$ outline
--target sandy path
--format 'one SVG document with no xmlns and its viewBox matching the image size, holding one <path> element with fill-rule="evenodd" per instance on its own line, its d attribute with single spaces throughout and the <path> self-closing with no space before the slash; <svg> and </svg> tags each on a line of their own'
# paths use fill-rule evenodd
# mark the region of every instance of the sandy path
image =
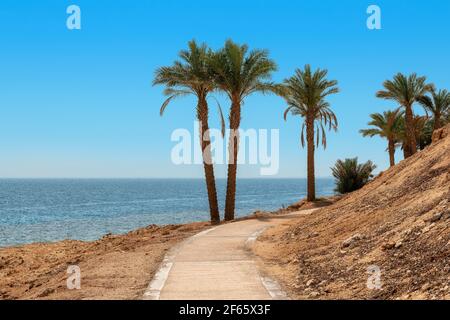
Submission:
<svg viewBox="0 0 450 320">
<path fill-rule="evenodd" d="M 255 300 L 272 299 L 285 299 L 286 297 L 276 282 L 261 275 L 250 249 L 252 242 L 256 239 L 257 235 L 269 227 L 277 225 L 292 219 L 297 216 L 310 213 L 310 211 L 304 211 L 300 213 L 261 219 L 253 219 L 222 225 L 205 231 L 190 238 L 172 250 L 166 257 L 164 262 L 152 281 L 144 295 L 144 299 L 154 300 L 158 299 L 167 300 L 189 299 L 194 300 L 224 299 L 228 300 L 243 299 Z"/>
</svg>

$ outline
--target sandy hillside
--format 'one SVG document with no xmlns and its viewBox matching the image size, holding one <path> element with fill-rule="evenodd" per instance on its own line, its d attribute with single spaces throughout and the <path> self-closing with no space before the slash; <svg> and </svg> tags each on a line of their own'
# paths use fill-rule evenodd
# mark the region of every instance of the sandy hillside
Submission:
<svg viewBox="0 0 450 320">
<path fill-rule="evenodd" d="M 0 249 L 0 300 L 5 299 L 139 299 L 148 285 L 168 249 L 180 241 L 208 227 L 209 223 L 194 223 L 185 225 L 171 225 L 163 227 L 151 226 L 131 232 L 125 235 L 110 235 L 93 242 L 69 241 L 41 244 L 34 244 L 10 248 Z M 69 265 L 79 265 L 81 273 L 81 290 L 68 290 L 66 282 L 69 275 L 66 273 Z"/>
<path fill-rule="evenodd" d="M 267 231 L 256 244 L 255 251 L 264 262 L 264 270 L 280 281 L 292 298 L 337 299 L 450 299 L 450 125 L 434 136 L 434 142 L 430 147 L 390 169 L 362 189 L 346 196 L 336 203 L 312 214 Z M 368 270 L 371 266 L 381 270 L 381 289 L 377 289 L 376 277 Z M 372 284 L 372 289 L 368 289 L 367 280 Z"/>
</svg>

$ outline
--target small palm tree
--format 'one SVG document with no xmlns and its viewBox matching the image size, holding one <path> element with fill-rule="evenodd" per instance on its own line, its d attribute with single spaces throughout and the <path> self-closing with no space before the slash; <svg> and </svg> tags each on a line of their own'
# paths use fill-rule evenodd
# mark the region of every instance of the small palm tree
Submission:
<svg viewBox="0 0 450 320">
<path fill-rule="evenodd" d="M 395 109 L 397 110 L 383 112 L 383 114 L 377 113 L 372 114 L 369 116 L 373 119 L 367 124 L 374 127 L 374 128 L 360 130 L 360 133 L 365 137 L 373 137 L 377 135 L 388 140 L 388 150 L 390 162 L 390 167 L 395 166 L 395 147 L 396 143 L 400 140 L 400 132 L 403 119 L 402 118 L 404 113 L 399 110 L 401 109 Z"/>
<path fill-rule="evenodd" d="M 216 75 L 215 81 L 219 89 L 226 93 L 231 102 L 229 120 L 231 132 L 229 139 L 229 155 L 226 198 L 225 209 L 225 220 L 234 220 L 236 186 L 237 160 L 239 145 L 239 130 L 241 118 L 241 106 L 244 102 L 245 98 L 254 93 L 262 93 L 277 92 L 277 86 L 269 81 L 272 73 L 277 69 L 275 62 L 270 59 L 267 51 L 261 50 L 248 51 L 248 46 L 244 45 L 239 45 L 229 40 L 225 44 L 225 46 L 215 56 L 213 64 Z"/>
<path fill-rule="evenodd" d="M 415 139 L 413 121 L 414 117 L 413 108 L 413 104 L 433 89 L 433 85 L 426 83 L 426 77 L 419 77 L 414 73 L 407 77 L 400 73 L 395 75 L 393 80 L 388 80 L 383 83 L 385 90 L 378 91 L 376 95 L 377 97 L 397 101 L 401 106 L 405 108 L 405 115 L 406 135 L 408 147 L 408 151 L 407 158 L 417 152 L 417 148 Z"/>
<path fill-rule="evenodd" d="M 352 159 L 338 160 L 335 165 L 332 169 L 332 173 L 336 180 L 336 186 L 335 191 L 342 194 L 348 193 L 357 190 L 361 188 L 373 177 L 372 173 L 376 166 L 370 161 L 363 164 L 358 164 L 358 158 L 354 158 Z"/>
<path fill-rule="evenodd" d="M 189 95 L 194 95 L 197 99 L 196 116 L 201 125 L 200 132 L 200 140 L 203 157 L 203 163 L 209 202 L 211 222 L 216 223 L 220 222 L 214 171 L 211 154 L 208 118 L 209 110 L 207 99 L 209 94 L 216 88 L 213 79 L 214 76 L 210 67 L 210 61 L 213 53 L 205 44 L 199 45 L 194 41 L 190 41 L 188 51 L 181 51 L 179 55 L 181 61 L 175 61 L 174 66 L 159 68 L 156 73 L 153 85 L 162 84 L 166 86 L 165 93 L 168 97 L 161 107 L 160 113 L 162 116 L 166 108 L 173 99 Z"/>
<path fill-rule="evenodd" d="M 424 108 L 427 113 L 429 112 L 433 115 L 433 119 L 434 123 L 433 129 L 436 130 L 442 127 L 445 121 L 444 117 L 450 109 L 450 93 L 446 90 L 439 90 L 437 93 L 434 89 L 431 93 L 431 97 L 425 96 L 419 98 L 419 102 Z"/>
<path fill-rule="evenodd" d="M 326 97 L 339 92 L 336 80 L 326 80 L 327 70 L 318 69 L 313 73 L 309 64 L 303 70 L 297 69 L 295 75 L 284 81 L 284 85 L 283 94 L 287 102 L 288 106 L 284 114 L 285 121 L 289 112 L 293 115 L 302 117 L 304 119 L 301 130 L 301 143 L 304 148 L 305 144 L 305 129 L 306 131 L 307 153 L 307 201 L 315 201 L 316 197 L 315 192 L 315 174 L 314 161 L 315 145 L 319 146 L 320 140 L 325 150 L 327 143 L 325 129 L 328 125 L 328 130 L 332 129 L 336 131 L 338 125 L 337 118 L 331 109 L 329 103 L 325 101 Z"/>
</svg>

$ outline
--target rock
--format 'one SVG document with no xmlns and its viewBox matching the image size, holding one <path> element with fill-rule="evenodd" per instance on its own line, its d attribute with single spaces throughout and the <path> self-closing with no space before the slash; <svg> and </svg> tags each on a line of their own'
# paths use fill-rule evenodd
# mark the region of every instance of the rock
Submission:
<svg viewBox="0 0 450 320">
<path fill-rule="evenodd" d="M 310 293 L 309 296 L 309 297 L 314 298 L 318 298 L 316 297 L 320 296 L 320 293 L 316 291 L 314 291 Z"/>
<path fill-rule="evenodd" d="M 399 242 L 396 242 L 394 246 L 397 250 L 399 248 L 403 245 L 402 241 L 397 241 Z"/>
<path fill-rule="evenodd" d="M 352 245 L 356 242 L 362 239 L 363 239 L 363 237 L 360 233 L 356 234 L 342 242 L 342 248 L 346 248 L 351 246 Z"/>
<path fill-rule="evenodd" d="M 407 237 L 408 236 L 412 233 L 412 229 L 407 229 L 405 230 L 404 230 L 402 234 L 403 234 L 403 236 Z"/>
<path fill-rule="evenodd" d="M 40 294 L 37 296 L 41 298 L 46 297 L 55 292 L 55 290 L 53 289 L 48 288 L 46 289 Z"/>
<path fill-rule="evenodd" d="M 429 225 L 422 229 L 422 233 L 426 233 L 432 229 L 434 227 L 435 223 L 433 223 Z"/>
<path fill-rule="evenodd" d="M 320 282 L 318 286 L 324 286 L 327 282 L 328 281 L 324 280 Z"/>
<path fill-rule="evenodd" d="M 421 288 L 421 290 L 426 291 L 427 291 L 431 288 L 431 284 L 429 283 L 425 283 Z"/>
<path fill-rule="evenodd" d="M 432 135 L 432 143 L 435 143 L 443 139 L 449 135 L 450 131 L 450 124 L 447 126 L 434 131 Z"/>
<path fill-rule="evenodd" d="M 396 244 L 395 242 L 388 242 L 382 245 L 382 250 L 389 250 L 394 248 Z"/>
<path fill-rule="evenodd" d="M 311 233 L 306 237 L 309 238 L 314 238 L 319 236 L 319 233 L 315 232 Z"/>
<path fill-rule="evenodd" d="M 314 281 L 314 279 L 311 279 L 307 281 L 306 286 L 309 287 L 312 285 L 313 285 Z"/>
<path fill-rule="evenodd" d="M 433 223 L 438 221 L 442 218 L 443 214 L 443 212 L 439 212 L 435 214 L 429 219 L 428 218 L 428 222 Z"/>
</svg>

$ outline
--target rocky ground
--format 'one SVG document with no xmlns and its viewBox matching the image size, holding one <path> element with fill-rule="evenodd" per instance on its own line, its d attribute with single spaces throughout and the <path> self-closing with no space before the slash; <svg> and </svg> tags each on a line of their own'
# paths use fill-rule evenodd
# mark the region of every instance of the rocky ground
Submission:
<svg viewBox="0 0 450 320">
<path fill-rule="evenodd" d="M 335 203 L 312 214 L 269 230 L 258 239 L 254 251 L 262 259 L 261 267 L 268 273 L 279 280 L 293 299 L 450 299 L 450 125 L 445 129 L 435 135 L 433 145 L 383 173 L 361 190 L 345 196 Z"/>
<path fill-rule="evenodd" d="M 162 260 L 167 250 L 180 241 L 208 227 L 209 223 L 196 223 L 184 225 L 172 225 L 161 227 L 155 225 L 134 231 L 124 235 L 108 235 L 97 241 L 90 242 L 70 241 L 36 244 L 0 249 L 0 300 L 5 299 L 140 299 Z M 81 277 L 81 290 L 68 290 L 66 282 L 69 276 L 67 270 L 69 265 L 76 265 L 80 267 Z"/>
</svg>

